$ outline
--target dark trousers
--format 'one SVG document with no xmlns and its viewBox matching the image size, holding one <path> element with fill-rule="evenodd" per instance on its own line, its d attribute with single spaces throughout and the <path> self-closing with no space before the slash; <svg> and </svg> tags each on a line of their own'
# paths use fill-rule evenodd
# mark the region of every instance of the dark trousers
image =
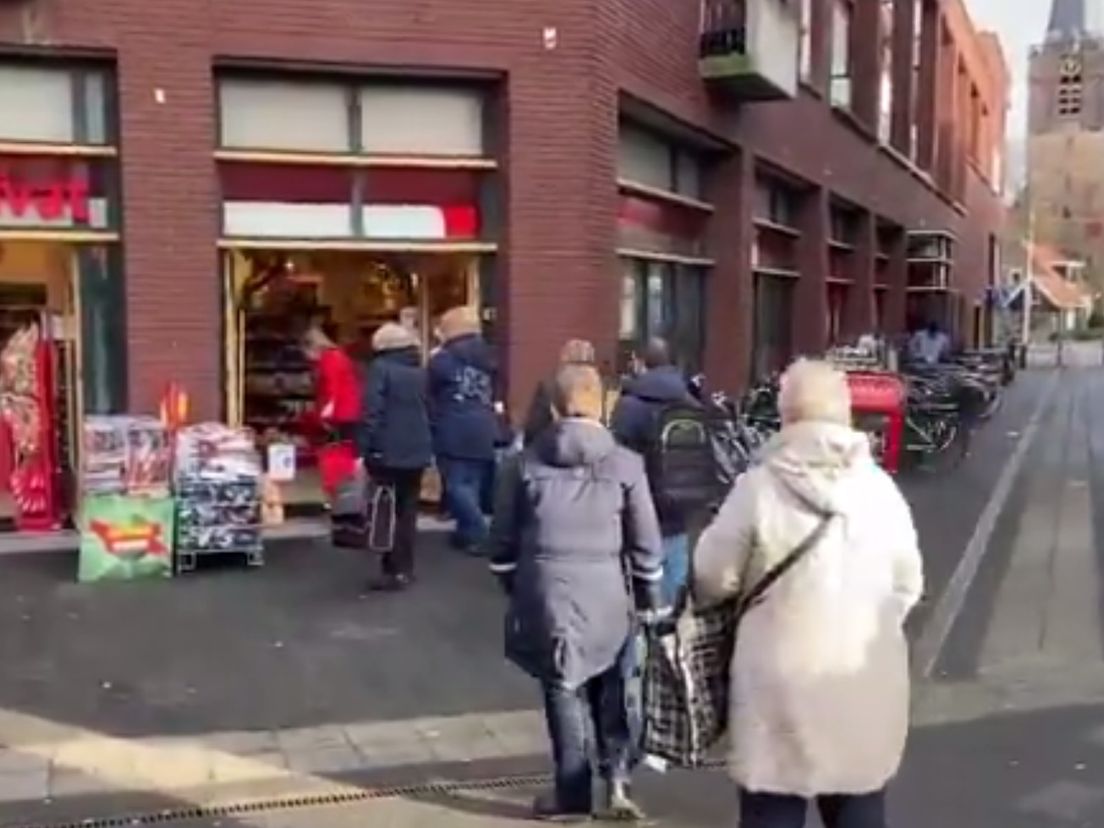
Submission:
<svg viewBox="0 0 1104 828">
<path fill-rule="evenodd" d="M 414 569 L 418 511 L 423 473 L 423 469 L 405 469 L 383 468 L 371 470 L 373 475 L 380 484 L 393 486 L 395 494 L 395 517 L 394 540 L 391 550 L 382 555 L 382 568 L 385 575 L 412 575 Z"/>
<path fill-rule="evenodd" d="M 761 793 L 750 793 L 745 791 L 741 793 L 739 828 L 804 828 L 809 801 L 800 797 Z M 886 813 L 885 790 L 862 795 L 829 795 L 818 797 L 816 801 L 825 828 L 886 828 Z"/>
<path fill-rule="evenodd" d="M 556 794 L 560 808 L 569 812 L 590 813 L 592 809 L 592 787 L 593 763 L 596 758 L 600 774 L 608 781 L 628 781 L 632 749 L 624 695 L 623 667 L 619 662 L 605 672 L 589 680 L 579 688 L 569 688 L 557 683 L 545 683 L 544 688 L 546 718 L 553 751 Z"/>
</svg>

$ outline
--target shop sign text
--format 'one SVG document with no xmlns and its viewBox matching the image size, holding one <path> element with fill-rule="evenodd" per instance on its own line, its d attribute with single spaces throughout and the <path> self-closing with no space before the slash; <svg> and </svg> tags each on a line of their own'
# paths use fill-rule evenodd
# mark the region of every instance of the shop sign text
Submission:
<svg viewBox="0 0 1104 828">
<path fill-rule="evenodd" d="M 70 217 L 74 223 L 87 223 L 90 217 L 88 181 L 77 178 L 53 181 L 32 182 L 15 179 L 4 171 L 0 171 L 0 219 L 7 213 L 17 219 L 37 217 L 44 222 L 51 222 Z"/>
</svg>

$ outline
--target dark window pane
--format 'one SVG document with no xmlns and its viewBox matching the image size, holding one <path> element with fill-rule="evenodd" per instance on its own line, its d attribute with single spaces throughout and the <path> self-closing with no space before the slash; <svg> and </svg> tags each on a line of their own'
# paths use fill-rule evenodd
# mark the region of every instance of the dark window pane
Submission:
<svg viewBox="0 0 1104 828">
<path fill-rule="evenodd" d="M 90 414 L 120 413 L 126 411 L 127 381 L 126 340 L 126 305 L 120 254 L 116 248 L 83 247 L 77 251 L 78 260 L 81 321 L 81 337 L 84 410 Z"/>
</svg>

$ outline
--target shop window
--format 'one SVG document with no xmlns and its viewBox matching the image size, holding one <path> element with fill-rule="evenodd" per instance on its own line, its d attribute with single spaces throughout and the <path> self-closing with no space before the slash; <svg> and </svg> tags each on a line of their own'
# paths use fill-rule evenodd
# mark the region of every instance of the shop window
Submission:
<svg viewBox="0 0 1104 828">
<path fill-rule="evenodd" d="M 43 156 L 0 156 L 0 227 L 36 229 L 86 229 L 107 230 L 118 228 L 116 181 L 116 167 L 113 159 L 74 159 L 63 155 Z"/>
<path fill-rule="evenodd" d="M 338 85 L 295 81 L 233 78 L 219 82 L 220 129 L 221 146 L 231 148 L 264 149 L 317 152 L 346 152 L 350 151 L 350 103 L 346 89 Z"/>
<path fill-rule="evenodd" d="M 113 140 L 108 69 L 90 66 L 60 67 L 26 63 L 22 64 L 0 64 L 0 141 L 106 145 Z"/>
<path fill-rule="evenodd" d="M 775 277 L 763 274 L 756 274 L 754 286 L 753 377 L 762 378 L 783 370 L 792 358 L 793 350 L 792 321 L 795 280 Z"/>
<path fill-rule="evenodd" d="M 669 145 L 654 134 L 623 123 L 619 133 L 618 174 L 620 178 L 636 183 L 662 190 L 672 190 L 671 154 Z"/>
<path fill-rule="evenodd" d="M 698 199 L 703 198 L 703 180 L 702 163 L 697 155 L 681 150 L 675 150 L 675 164 L 674 187 L 679 194 Z"/>
<path fill-rule="evenodd" d="M 622 260 L 620 336 L 623 351 L 631 351 L 653 337 L 662 337 L 668 341 L 679 365 L 688 373 L 701 370 L 704 345 L 704 310 L 705 268 L 662 261 L 626 258 Z"/>
<path fill-rule="evenodd" d="M 700 154 L 667 140 L 656 134 L 627 123 L 622 123 L 619 134 L 618 163 L 618 178 L 659 190 L 675 193 L 697 199 L 702 198 L 704 186 L 704 163 Z"/>
<path fill-rule="evenodd" d="M 776 179 L 765 177 L 757 178 L 755 197 L 755 217 L 780 226 L 793 228 L 798 226 L 801 196 L 797 190 Z"/>
<path fill-rule="evenodd" d="M 399 86 L 371 86 L 360 89 L 360 145 L 362 151 L 371 154 L 480 156 L 484 154 L 483 117 L 483 97 L 478 90 L 407 85 Z"/>
<path fill-rule="evenodd" d="M 853 12 L 851 0 L 833 0 L 831 80 L 831 101 L 834 106 L 847 109 L 851 107 L 852 85 L 852 61 L 850 43 Z"/>
<path fill-rule="evenodd" d="M 353 171 L 344 168 L 289 165 L 238 164 L 220 164 L 223 205 L 223 232 L 227 236 L 325 238 L 352 236 L 354 230 L 353 209 Z"/>
<path fill-rule="evenodd" d="M 78 280 L 80 293 L 80 325 L 83 371 L 83 403 L 86 414 L 109 414 L 125 412 L 127 391 L 126 364 L 126 301 L 120 252 L 117 248 L 83 247 L 77 251 Z"/>
</svg>

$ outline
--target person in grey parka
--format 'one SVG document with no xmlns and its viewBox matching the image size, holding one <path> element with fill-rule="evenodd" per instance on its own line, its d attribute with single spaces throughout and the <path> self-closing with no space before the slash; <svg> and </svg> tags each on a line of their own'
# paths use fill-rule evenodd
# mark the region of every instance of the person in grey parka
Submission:
<svg viewBox="0 0 1104 828">
<path fill-rule="evenodd" d="M 658 522 L 641 458 L 618 444 L 600 421 L 604 392 L 599 374 L 591 365 L 562 366 L 552 389 L 556 420 L 505 470 L 492 529 L 493 570 L 511 596 L 505 630 L 507 657 L 542 683 L 556 769 L 554 790 L 537 798 L 533 811 L 538 818 L 585 817 L 593 812 L 588 728 L 594 728 L 599 768 L 607 785 L 609 815 L 619 818 L 640 817 L 627 787 L 634 753 L 625 700 L 624 674 L 618 662 L 628 642 L 634 609 L 653 614 L 659 607 L 662 572 L 662 549 Z"/>
</svg>

